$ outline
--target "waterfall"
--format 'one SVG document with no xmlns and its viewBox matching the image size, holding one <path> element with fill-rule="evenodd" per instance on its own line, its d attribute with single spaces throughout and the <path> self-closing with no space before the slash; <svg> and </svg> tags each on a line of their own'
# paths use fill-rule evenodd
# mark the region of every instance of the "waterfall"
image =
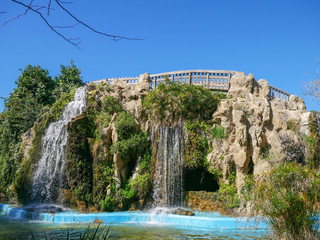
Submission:
<svg viewBox="0 0 320 240">
<path fill-rule="evenodd" d="M 183 151 L 184 147 L 183 122 L 171 127 L 165 126 L 156 127 L 153 131 L 153 136 L 154 146 L 156 146 L 156 160 L 154 168 L 154 184 L 153 182 L 154 189 L 153 198 L 155 207 L 175 207 L 183 205 Z"/>
<path fill-rule="evenodd" d="M 66 186 L 67 182 L 65 170 L 66 160 L 67 127 L 66 127 L 69 122 L 84 111 L 86 107 L 86 87 L 81 87 L 76 90 L 73 101 L 69 102 L 65 107 L 58 121 L 50 123 L 43 136 L 41 142 L 41 152 L 39 160 L 35 168 L 32 178 L 32 200 L 36 202 L 51 203 L 55 203 L 58 197 L 58 190 Z"/>
</svg>

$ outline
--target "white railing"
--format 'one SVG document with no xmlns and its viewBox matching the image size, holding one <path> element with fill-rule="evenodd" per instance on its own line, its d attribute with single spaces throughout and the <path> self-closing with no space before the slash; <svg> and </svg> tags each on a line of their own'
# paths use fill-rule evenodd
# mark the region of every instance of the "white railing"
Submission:
<svg viewBox="0 0 320 240">
<path fill-rule="evenodd" d="M 290 96 L 290 94 L 280 89 L 276 88 L 272 86 L 270 86 L 270 96 L 272 99 L 277 98 L 279 98 L 281 100 L 288 101 Z"/>
<path fill-rule="evenodd" d="M 152 89 L 156 87 L 160 84 L 165 82 L 166 78 L 173 82 L 177 82 L 195 85 L 200 85 L 213 90 L 228 91 L 231 78 L 236 71 L 211 70 L 186 70 L 184 71 L 176 71 L 163 73 L 155 74 L 150 75 L 151 82 L 150 86 Z M 114 78 L 104 79 L 93 81 L 93 83 L 99 83 L 104 81 L 108 81 L 111 85 L 113 80 L 118 79 L 122 80 L 132 85 L 138 82 L 138 77 L 127 77 L 125 78 Z"/>
<path fill-rule="evenodd" d="M 177 71 L 155 74 L 150 75 L 151 82 L 150 84 L 150 88 L 156 88 L 159 84 L 164 83 L 167 78 L 173 82 L 175 82 L 203 86 L 212 90 L 215 90 L 227 92 L 230 86 L 230 80 L 237 71 L 215 70 L 186 70 L 184 71 Z M 270 86 L 270 95 L 271 99 L 278 98 L 285 101 L 289 101 L 290 94 L 277 88 Z M 107 78 L 94 81 L 92 82 L 95 83 L 107 82 L 110 84 L 117 79 L 122 80 L 131 85 L 136 84 L 138 81 L 139 77 L 123 77 L 121 78 Z"/>
</svg>

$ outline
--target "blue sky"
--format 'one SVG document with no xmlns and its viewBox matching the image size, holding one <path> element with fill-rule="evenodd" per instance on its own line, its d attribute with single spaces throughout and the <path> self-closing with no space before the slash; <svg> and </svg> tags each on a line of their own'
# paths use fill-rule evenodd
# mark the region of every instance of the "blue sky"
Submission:
<svg viewBox="0 0 320 240">
<path fill-rule="evenodd" d="M 35 14 L 30 14 L 10 23 L 0 27 L 0 97 L 7 97 L 15 86 L 14 82 L 27 64 L 38 65 L 49 70 L 51 75 L 59 74 L 60 64 L 68 65 L 72 58 L 81 70 L 85 81 L 89 81 L 109 77 L 134 76 L 147 72 L 156 73 L 179 70 L 200 69 L 235 70 L 253 74 L 257 80 L 262 78 L 268 80 L 271 85 L 302 97 L 302 84 L 315 78 L 311 73 L 320 66 L 317 62 L 320 58 L 320 0 L 314 0 L 276 0 L 260 1 L 254 0 L 197 0 L 172 1 L 164 0 L 159 1 L 141 0 L 98 0 L 92 1 L 78 0 L 66 7 L 82 20 L 98 30 L 109 33 L 141 38 L 148 37 L 142 41 L 111 41 L 79 26 L 72 29 L 65 29 L 64 33 L 71 37 L 81 37 L 81 51 L 69 44 L 50 30 Z M 0 15 L 1 23 L 24 10 L 10 0 L 1 0 L 0 11 L 8 12 Z M 70 25 L 74 23 L 63 12 L 57 11 L 47 18 L 55 25 L 63 24 Z M 320 103 L 304 97 L 308 110 L 320 110 Z M 4 102 L 0 101 L 0 111 Z"/>
</svg>

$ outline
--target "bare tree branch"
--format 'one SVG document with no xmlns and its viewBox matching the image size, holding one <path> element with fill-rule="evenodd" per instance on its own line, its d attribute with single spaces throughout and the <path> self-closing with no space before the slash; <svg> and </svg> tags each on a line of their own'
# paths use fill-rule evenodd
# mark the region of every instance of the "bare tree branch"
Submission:
<svg viewBox="0 0 320 240">
<path fill-rule="evenodd" d="M 51 0 L 49 0 L 48 6 L 47 9 L 47 16 L 51 15 L 50 14 Z"/>
<path fill-rule="evenodd" d="M 318 68 L 314 74 L 315 75 L 315 79 L 311 81 L 304 84 L 304 86 L 305 94 L 310 96 L 315 100 L 319 100 L 320 98 L 320 77 L 319 70 Z"/>
<path fill-rule="evenodd" d="M 2 26 L 8 23 L 21 17 L 22 16 L 26 15 L 28 13 L 29 9 L 27 8 L 24 13 L 19 14 L 16 16 L 6 21 L 2 24 L 0 26 Z M 33 0 L 31 0 L 29 4 L 30 7 L 33 2 Z"/>
<path fill-rule="evenodd" d="M 80 20 L 76 17 L 70 12 L 65 8 L 62 5 L 59 0 L 55 0 L 55 1 L 58 5 L 60 7 L 70 16 L 79 23 L 92 31 L 98 34 L 113 38 L 113 40 L 119 40 L 123 39 L 130 40 L 145 40 L 143 39 L 135 38 L 131 38 L 115 35 L 107 34 L 103 32 L 98 31 L 88 25 Z"/>
<path fill-rule="evenodd" d="M 82 21 L 71 12 L 63 6 L 66 4 L 71 4 L 75 2 L 58 0 L 52 1 L 53 0 L 48 0 L 47 4 L 41 5 L 34 5 L 34 0 L 29 0 L 29 4 L 25 3 L 21 0 L 11 0 L 11 1 L 24 7 L 25 11 L 6 21 L 2 24 L 0 26 L 6 25 L 10 22 L 15 20 L 31 12 L 36 13 L 47 26 L 54 32 L 59 36 L 72 45 L 80 49 L 78 45 L 80 44 L 79 38 L 70 38 L 55 29 L 62 29 L 73 28 L 79 25 L 83 26 L 88 29 L 97 34 L 102 35 L 109 38 L 114 41 L 123 40 L 143 40 L 147 38 L 134 38 L 123 36 L 110 34 L 103 32 L 97 30 L 86 23 Z M 53 3 L 57 4 L 59 9 L 65 13 L 75 21 L 77 22 L 72 25 L 59 26 L 55 26 L 50 23 L 46 17 L 50 17 L 52 11 L 57 9 L 52 8 Z M 1 11 L 0 14 L 7 13 L 6 11 Z M 40 11 L 46 8 L 46 12 Z"/>
<path fill-rule="evenodd" d="M 76 22 L 78 23 L 73 24 L 75 25 L 65 26 L 51 26 L 54 28 L 73 28 L 80 24 L 81 23 Z"/>
<path fill-rule="evenodd" d="M 43 15 L 43 14 L 35 9 L 34 9 L 29 5 L 27 5 L 19 1 L 15 0 L 10 0 L 12 1 L 23 6 L 32 11 L 35 13 L 37 13 L 40 17 L 52 31 L 53 31 L 58 35 L 63 38 L 63 39 L 76 47 L 80 49 L 80 47 L 78 45 L 81 43 L 79 42 L 73 42 L 73 39 L 68 38 L 63 35 L 52 27 Z"/>
</svg>

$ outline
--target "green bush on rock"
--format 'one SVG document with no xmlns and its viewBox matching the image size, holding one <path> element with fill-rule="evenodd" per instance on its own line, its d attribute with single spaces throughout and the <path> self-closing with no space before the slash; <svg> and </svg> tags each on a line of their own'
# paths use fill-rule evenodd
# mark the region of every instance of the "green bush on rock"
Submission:
<svg viewBox="0 0 320 240">
<path fill-rule="evenodd" d="M 237 194 L 237 188 L 235 182 L 236 176 L 235 172 L 234 172 L 230 174 L 228 179 L 229 181 L 229 183 L 221 183 L 221 185 L 218 192 L 218 200 L 222 202 L 226 208 L 236 208 L 240 206 L 240 200 Z"/>
<path fill-rule="evenodd" d="M 207 159 L 206 159 L 209 149 L 208 143 L 206 139 L 206 133 L 209 128 L 209 127 L 205 122 L 196 120 L 197 121 L 186 121 L 185 126 L 187 131 L 187 135 L 188 137 L 185 150 L 185 154 L 184 165 L 187 168 L 192 169 L 202 167 L 206 167 Z"/>
<path fill-rule="evenodd" d="M 80 201 L 85 202 L 87 206 L 92 202 L 92 185 L 93 177 L 92 162 L 93 162 L 89 147 L 88 139 L 87 139 L 90 134 L 88 126 L 89 125 L 89 121 L 86 115 L 84 114 L 72 120 L 67 126 L 68 134 L 66 149 L 67 154 L 66 169 L 68 184 L 71 190 L 76 201 Z"/>
<path fill-rule="evenodd" d="M 270 226 L 277 238 L 282 239 L 319 239 L 319 214 L 320 206 L 319 202 L 320 198 L 320 176 L 319 171 L 292 162 L 276 167 L 270 172 L 264 175 L 256 182 L 256 186 L 254 192 L 254 205 L 258 212 L 267 220 L 266 223 Z"/>
<path fill-rule="evenodd" d="M 202 120 L 209 120 L 212 118 L 212 114 L 216 111 L 218 105 L 221 99 L 226 97 L 223 93 L 213 93 L 208 89 L 201 86 L 192 85 L 181 83 L 176 83 L 170 82 L 166 84 L 161 84 L 155 89 L 149 92 L 147 96 L 143 100 L 143 106 L 146 113 L 149 117 L 149 119 L 159 122 L 165 122 L 170 123 L 181 120 L 193 120 L 197 119 Z"/>
</svg>

